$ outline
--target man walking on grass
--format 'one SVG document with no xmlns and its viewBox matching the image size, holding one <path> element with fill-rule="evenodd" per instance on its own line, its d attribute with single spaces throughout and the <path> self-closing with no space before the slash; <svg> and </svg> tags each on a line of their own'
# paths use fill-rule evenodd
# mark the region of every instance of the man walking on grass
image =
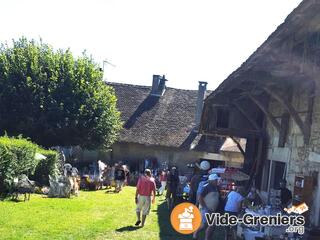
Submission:
<svg viewBox="0 0 320 240">
<path fill-rule="evenodd" d="M 154 203 L 155 201 L 155 196 L 156 188 L 155 183 L 151 178 L 151 170 L 147 169 L 144 171 L 144 175 L 140 177 L 137 184 L 136 189 L 135 201 L 137 206 L 136 211 L 137 217 L 137 221 L 134 226 L 139 226 L 141 223 L 141 227 L 143 227 L 145 223 L 146 217 L 149 213 L 150 212 L 151 202 Z M 142 215 L 142 220 L 141 217 L 141 213 Z"/>
<path fill-rule="evenodd" d="M 116 181 L 115 193 L 119 193 L 121 191 L 124 184 L 125 179 L 126 175 L 125 177 L 125 171 L 123 167 L 124 166 L 118 165 L 117 166 L 115 170 L 115 183 Z"/>
</svg>

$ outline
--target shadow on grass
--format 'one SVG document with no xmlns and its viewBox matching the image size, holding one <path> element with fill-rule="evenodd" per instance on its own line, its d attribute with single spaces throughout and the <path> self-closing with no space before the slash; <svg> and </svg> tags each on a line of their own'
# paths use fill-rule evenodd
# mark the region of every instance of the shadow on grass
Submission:
<svg viewBox="0 0 320 240">
<path fill-rule="evenodd" d="M 29 199 L 27 197 L 25 200 L 23 194 L 20 194 L 17 196 L 10 193 L 8 194 L 4 194 L 0 195 L 0 201 L 8 201 L 18 203 L 23 202 L 27 202 L 31 200 L 31 196 Z"/>
<path fill-rule="evenodd" d="M 169 211 L 167 207 L 167 203 L 165 201 L 158 205 L 157 213 L 158 217 L 158 222 L 160 230 L 159 235 L 159 239 L 164 240 L 177 240 L 175 239 L 183 240 L 187 240 L 192 239 L 191 235 L 187 235 L 183 236 L 183 235 L 176 232 L 175 231 L 172 227 L 170 223 L 170 215 Z"/>
<path fill-rule="evenodd" d="M 7 197 L 7 194 L 3 193 L 0 193 L 0 201 L 4 201 Z"/>
<path fill-rule="evenodd" d="M 105 193 L 108 194 L 119 194 L 119 192 L 115 192 L 114 190 L 106 190 Z"/>
<path fill-rule="evenodd" d="M 176 232 L 172 227 L 170 221 L 170 215 L 169 211 L 167 207 L 167 203 L 166 202 L 162 202 L 158 207 L 157 211 L 159 228 L 160 228 L 159 237 L 159 239 L 164 240 L 177 240 L 175 239 L 184 240 L 192 240 L 192 235 L 183 235 Z M 224 240 L 224 231 L 222 227 L 217 227 L 214 232 L 213 237 L 212 239 L 217 240 Z M 203 230 L 200 234 L 198 239 L 204 239 L 204 232 Z"/>
<path fill-rule="evenodd" d="M 136 226 L 126 226 L 118 229 L 116 229 L 116 232 L 123 232 L 134 231 L 139 229 L 142 227 Z"/>
</svg>

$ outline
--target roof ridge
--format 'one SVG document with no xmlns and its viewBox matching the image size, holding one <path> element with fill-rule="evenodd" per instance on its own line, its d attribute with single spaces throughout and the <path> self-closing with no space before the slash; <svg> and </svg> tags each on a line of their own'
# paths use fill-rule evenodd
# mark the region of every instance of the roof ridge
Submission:
<svg viewBox="0 0 320 240">
<path fill-rule="evenodd" d="M 151 86 L 140 85 L 134 84 L 125 83 L 113 82 L 106 82 L 107 85 L 111 85 L 126 86 L 130 86 L 142 88 L 151 88 Z"/>
<path fill-rule="evenodd" d="M 152 87 L 153 86 L 140 85 L 127 83 L 111 82 L 106 82 L 106 84 L 110 85 L 125 86 L 129 86 L 142 88 L 146 88 L 151 89 Z M 180 88 L 168 87 L 166 85 L 166 89 L 169 90 L 174 90 L 185 91 L 196 92 L 199 90 L 195 89 L 184 89 Z M 208 89 L 205 91 L 209 92 L 213 91 Z"/>
</svg>

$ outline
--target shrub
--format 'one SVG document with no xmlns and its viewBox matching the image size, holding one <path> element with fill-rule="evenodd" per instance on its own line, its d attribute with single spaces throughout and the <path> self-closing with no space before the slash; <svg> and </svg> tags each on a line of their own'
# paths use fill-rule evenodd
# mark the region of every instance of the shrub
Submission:
<svg viewBox="0 0 320 240">
<path fill-rule="evenodd" d="M 41 184 L 48 184 L 48 175 L 55 175 L 58 170 L 57 166 L 58 164 L 59 156 L 58 152 L 51 150 L 46 150 L 41 148 L 37 145 L 26 139 L 20 138 L 12 138 L 5 136 L 0 138 L 0 192 L 7 192 L 11 187 L 14 178 L 22 174 L 25 174 L 31 178 Z M 47 159 L 39 160 L 35 159 L 36 152 L 43 154 Z"/>
<path fill-rule="evenodd" d="M 41 160 L 36 167 L 35 171 L 31 178 L 41 185 L 48 185 L 49 183 L 49 175 L 53 176 L 58 174 L 59 153 L 55 151 L 51 150 L 38 149 L 37 152 L 42 154 L 42 155 L 46 156 L 46 159 Z"/>
<path fill-rule="evenodd" d="M 4 136 L 6 137 L 0 137 L 0 191 L 8 190 L 14 178 L 21 174 L 29 175 L 33 173 L 39 161 L 34 158 L 36 152 L 39 147 L 35 144 L 25 139 L 19 138 L 11 138 Z"/>
</svg>

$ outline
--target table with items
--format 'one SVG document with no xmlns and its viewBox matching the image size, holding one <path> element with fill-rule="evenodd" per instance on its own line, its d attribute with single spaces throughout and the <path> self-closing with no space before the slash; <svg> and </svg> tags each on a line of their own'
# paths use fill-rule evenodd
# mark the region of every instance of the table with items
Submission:
<svg viewBox="0 0 320 240">
<path fill-rule="evenodd" d="M 237 236 L 242 237 L 246 240 L 265 239 L 281 239 L 284 233 L 286 232 L 287 226 L 268 226 L 254 225 L 250 226 L 242 224 L 238 224 L 237 231 Z M 272 206 L 255 206 L 247 208 L 246 208 L 243 214 L 249 214 L 253 216 L 275 216 L 280 213 L 282 214 L 280 209 L 274 209 L 270 207 Z"/>
<path fill-rule="evenodd" d="M 246 240 L 267 239 L 271 239 L 275 240 L 280 239 L 298 239 L 302 236 L 295 237 L 293 233 L 285 233 L 289 226 L 288 225 L 268 226 L 257 225 L 251 226 L 246 225 L 242 224 L 238 224 L 237 229 L 237 236 L 242 237 Z M 292 215 L 285 212 L 281 207 L 280 195 L 280 191 L 271 189 L 269 193 L 269 201 L 270 205 L 247 205 L 243 212 L 242 216 L 245 214 L 249 214 L 253 216 L 273 216 L 275 219 L 279 214 L 282 216 L 288 216 Z"/>
</svg>

